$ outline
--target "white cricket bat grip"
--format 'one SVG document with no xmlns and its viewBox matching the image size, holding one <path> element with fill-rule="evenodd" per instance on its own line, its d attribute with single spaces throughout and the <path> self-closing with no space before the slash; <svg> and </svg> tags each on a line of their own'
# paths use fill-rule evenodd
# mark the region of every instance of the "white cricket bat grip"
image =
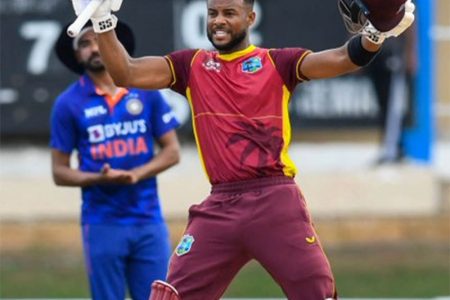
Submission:
<svg viewBox="0 0 450 300">
<path fill-rule="evenodd" d="M 67 30 L 67 34 L 71 37 L 76 37 L 80 32 L 84 26 L 89 20 L 97 9 L 102 3 L 102 0 L 91 0 L 85 8 L 78 16 L 74 22 L 69 26 Z"/>
</svg>

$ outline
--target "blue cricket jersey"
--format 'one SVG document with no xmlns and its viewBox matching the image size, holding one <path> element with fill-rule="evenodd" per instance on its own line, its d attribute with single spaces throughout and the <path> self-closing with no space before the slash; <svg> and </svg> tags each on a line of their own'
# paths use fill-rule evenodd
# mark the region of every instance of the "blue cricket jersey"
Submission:
<svg viewBox="0 0 450 300">
<path fill-rule="evenodd" d="M 137 89 L 121 89 L 119 94 L 114 98 L 102 94 L 94 85 L 89 76 L 84 75 L 75 83 L 68 87 L 58 98 L 53 108 L 51 119 L 51 147 L 69 155 L 74 149 L 78 150 L 79 169 L 88 172 L 99 172 L 105 163 L 109 163 L 112 168 L 128 170 L 149 162 L 154 156 L 154 141 L 179 125 L 171 109 L 158 91 L 145 91 Z M 156 178 L 154 177 L 139 182 L 135 185 L 97 185 L 82 188 L 82 201 L 81 220 L 82 224 L 132 224 L 157 223 L 163 221 L 158 195 Z"/>
</svg>

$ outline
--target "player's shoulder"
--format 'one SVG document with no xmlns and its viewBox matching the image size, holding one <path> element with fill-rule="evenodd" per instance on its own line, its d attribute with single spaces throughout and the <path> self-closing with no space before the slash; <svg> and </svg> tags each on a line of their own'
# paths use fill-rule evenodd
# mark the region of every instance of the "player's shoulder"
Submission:
<svg viewBox="0 0 450 300">
<path fill-rule="evenodd" d="M 273 53 L 294 52 L 299 52 L 310 51 L 306 48 L 302 47 L 285 47 L 281 48 L 267 48 L 267 50 L 269 53 Z"/>
<path fill-rule="evenodd" d="M 74 82 L 67 86 L 65 90 L 64 90 L 58 95 L 57 100 L 59 102 L 63 102 L 67 101 L 72 98 L 77 96 L 79 93 L 79 84 L 78 82 Z"/>
<path fill-rule="evenodd" d="M 59 94 L 56 99 L 54 105 L 59 106 L 71 106 L 75 105 L 76 106 L 79 101 L 83 98 L 82 89 L 82 87 L 79 81 L 78 81 L 71 83 L 68 87 Z"/>
<path fill-rule="evenodd" d="M 151 90 L 135 88 L 128 88 L 128 94 L 127 98 L 140 98 L 149 97 L 151 98 L 160 96 L 161 94 L 160 90 Z"/>
<path fill-rule="evenodd" d="M 146 90 L 142 89 L 130 88 L 127 97 L 128 100 L 133 99 L 135 99 L 149 104 L 160 101 L 164 99 L 163 93 L 159 90 Z"/>
<path fill-rule="evenodd" d="M 182 50 L 178 50 L 166 55 L 166 59 L 170 62 L 168 63 L 177 70 L 181 69 L 179 68 L 185 69 L 189 69 L 192 64 L 194 63 L 195 59 L 202 50 L 200 49 L 186 49 Z"/>
<path fill-rule="evenodd" d="M 172 52 L 165 56 L 172 60 L 175 59 L 181 59 L 179 58 L 186 59 L 190 59 L 200 52 L 204 50 L 201 49 L 184 49 L 180 50 L 177 50 Z"/>
<path fill-rule="evenodd" d="M 288 47 L 284 48 L 273 48 L 266 50 L 269 55 L 275 62 L 280 61 L 289 61 L 293 60 L 296 61 L 301 60 L 306 56 L 311 53 L 312 53 L 312 51 L 306 48 L 298 47 Z"/>
</svg>

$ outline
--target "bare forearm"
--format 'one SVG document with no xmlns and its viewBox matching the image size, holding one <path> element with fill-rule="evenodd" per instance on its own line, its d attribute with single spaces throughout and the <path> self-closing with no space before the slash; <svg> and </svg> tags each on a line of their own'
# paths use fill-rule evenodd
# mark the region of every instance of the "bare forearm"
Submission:
<svg viewBox="0 0 450 300">
<path fill-rule="evenodd" d="M 353 64 L 348 57 L 347 53 L 347 49 L 346 45 L 338 48 L 332 49 L 310 54 L 305 59 L 301 67 L 301 71 L 303 75 L 310 79 L 318 79 L 334 77 L 357 70 L 359 68 Z"/>
<path fill-rule="evenodd" d="M 101 182 L 102 177 L 100 173 L 95 173 L 85 172 L 63 166 L 57 166 L 59 167 L 54 167 L 53 172 L 53 179 L 56 185 L 60 186 L 64 186 L 83 187 L 98 184 Z"/>
<path fill-rule="evenodd" d="M 137 176 L 139 180 L 143 180 L 148 178 L 153 177 L 166 170 L 179 162 L 180 158 L 178 145 L 173 145 L 175 146 L 166 147 L 161 150 L 151 161 L 146 164 L 136 168 L 132 170 Z"/>
<path fill-rule="evenodd" d="M 310 79 L 316 79 L 336 77 L 345 74 L 358 70 L 361 66 L 356 65 L 351 59 L 349 55 L 348 42 L 346 44 L 338 48 L 332 49 L 310 54 L 304 60 L 301 66 L 301 71 L 303 75 Z M 379 50 L 381 46 L 376 44 L 372 43 L 363 37 L 361 40 L 361 46 L 367 51 L 375 53 Z"/>
<path fill-rule="evenodd" d="M 130 56 L 122 45 L 118 40 L 115 32 L 116 31 L 113 30 L 97 35 L 98 39 L 99 47 L 102 59 L 109 73 L 117 85 L 127 87 L 129 86 L 130 70 Z"/>
<path fill-rule="evenodd" d="M 164 57 L 158 56 L 149 56 L 138 58 L 132 58 L 117 38 L 115 31 L 98 34 L 99 47 L 102 58 L 109 73 L 113 79 L 116 85 L 124 87 L 132 87 L 146 89 L 160 89 L 169 87 L 172 81 L 172 73 L 169 65 Z"/>
</svg>

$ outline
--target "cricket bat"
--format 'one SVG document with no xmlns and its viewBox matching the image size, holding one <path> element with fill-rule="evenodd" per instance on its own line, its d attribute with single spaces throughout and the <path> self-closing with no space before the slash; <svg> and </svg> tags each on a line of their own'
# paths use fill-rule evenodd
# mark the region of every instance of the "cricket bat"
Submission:
<svg viewBox="0 0 450 300">
<path fill-rule="evenodd" d="M 74 22 L 68 27 L 67 32 L 68 35 L 73 38 L 77 36 L 80 32 L 84 26 L 89 20 L 97 9 L 102 3 L 103 0 L 91 0 L 87 5 L 83 11 L 79 14 Z"/>
</svg>

